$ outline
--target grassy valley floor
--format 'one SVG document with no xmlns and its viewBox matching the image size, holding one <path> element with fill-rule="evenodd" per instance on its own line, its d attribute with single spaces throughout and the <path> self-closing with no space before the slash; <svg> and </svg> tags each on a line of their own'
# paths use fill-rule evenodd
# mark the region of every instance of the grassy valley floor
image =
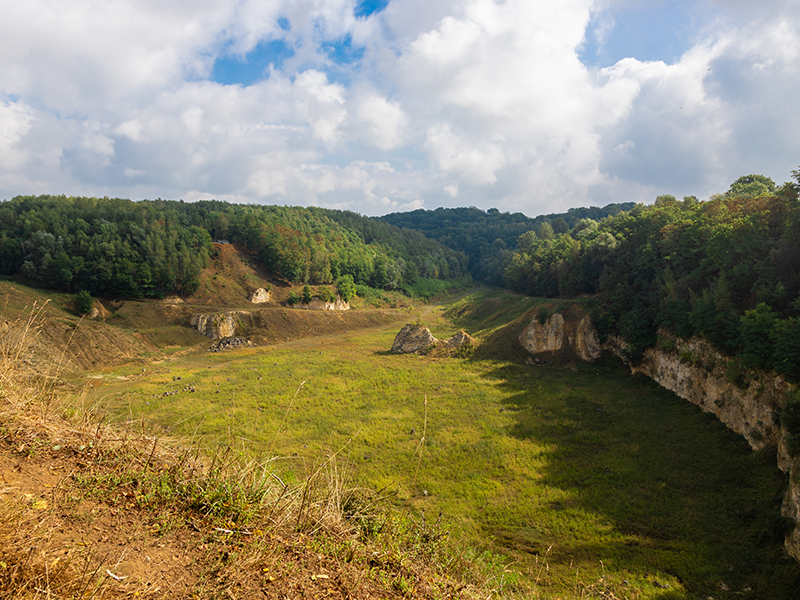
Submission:
<svg viewBox="0 0 800 600">
<path fill-rule="evenodd" d="M 644 378 L 630 376 L 624 366 L 611 360 L 592 364 L 533 364 L 514 346 L 515 330 L 501 327 L 535 306 L 538 300 L 484 292 L 419 315 L 441 340 L 463 326 L 487 343 L 471 359 L 388 354 L 398 324 L 219 354 L 189 353 L 146 366 L 132 366 L 101 373 L 103 383 L 89 398 L 121 425 L 155 435 L 189 440 L 212 453 L 221 448 L 266 460 L 283 482 L 300 481 L 336 459 L 352 485 L 380 490 L 430 532 L 427 543 L 449 531 L 451 539 L 461 540 L 464 553 L 504 567 L 503 588 L 507 594 L 539 598 L 793 598 L 800 581 L 800 566 L 783 555 L 782 544 L 786 524 L 779 511 L 785 479 L 768 453 L 751 453 L 745 442 L 713 418 Z"/>
</svg>

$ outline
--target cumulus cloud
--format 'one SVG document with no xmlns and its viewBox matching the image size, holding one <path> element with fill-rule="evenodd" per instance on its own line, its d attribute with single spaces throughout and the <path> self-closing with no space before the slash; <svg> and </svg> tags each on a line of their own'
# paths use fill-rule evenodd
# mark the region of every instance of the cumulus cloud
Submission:
<svg viewBox="0 0 800 600">
<path fill-rule="evenodd" d="M 646 61 L 633 56 L 601 68 L 583 64 L 580 56 L 590 32 L 602 42 L 613 38 L 615 11 L 647 5 L 629 0 L 408 0 L 366 17 L 355 17 L 353 0 L 275 0 L 120 2 L 101 5 L 85 0 L 57 4 L 34 0 L 7 7 L 0 30 L 0 197 L 40 192 L 196 199 L 215 197 L 232 201 L 332 206 L 370 214 L 442 205 L 492 206 L 535 214 L 612 201 L 651 200 L 659 193 L 710 195 L 743 173 L 762 172 L 780 181 L 798 162 L 800 119 L 794 106 L 800 65 L 800 9 L 785 0 L 766 1 L 755 13 L 749 3 L 696 0 L 699 15 L 714 14 L 679 57 Z M 263 75 L 253 83 L 224 85 L 212 79 L 214 61 L 230 58 L 248 62 L 256 49 L 277 40 L 290 49 L 284 60 L 263 65 Z"/>
</svg>

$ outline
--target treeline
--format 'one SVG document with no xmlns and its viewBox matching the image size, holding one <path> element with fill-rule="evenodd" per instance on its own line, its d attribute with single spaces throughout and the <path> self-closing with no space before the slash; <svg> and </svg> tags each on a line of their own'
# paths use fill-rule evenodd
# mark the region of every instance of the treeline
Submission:
<svg viewBox="0 0 800 600">
<path fill-rule="evenodd" d="M 502 273 L 504 265 L 514 253 L 519 236 L 531 230 L 543 228 L 557 234 L 569 232 L 581 218 L 598 220 L 633 208 L 635 203 L 609 204 L 605 207 L 583 207 L 570 209 L 567 213 L 543 215 L 533 218 L 520 213 L 504 213 L 495 208 L 484 211 L 475 207 L 463 208 L 440 208 L 433 210 L 418 210 L 402 213 L 393 213 L 377 219 L 398 227 L 414 230 L 449 247 L 464 253 L 468 258 L 467 268 L 476 280 L 492 285 L 503 285 Z"/>
<path fill-rule="evenodd" d="M 778 189 L 768 177 L 752 175 L 739 178 L 725 194 L 700 203 L 692 196 L 680 201 L 672 196 L 660 196 L 653 206 L 636 205 L 632 210 L 599 220 L 581 218 L 568 232 L 560 233 L 541 227 L 519 236 L 516 250 L 503 265 L 504 285 L 519 292 L 546 297 L 575 297 L 587 293 L 600 298 L 599 324 L 605 332 L 618 332 L 631 346 L 632 359 L 656 342 L 659 327 L 684 339 L 699 334 L 730 355 L 738 355 L 746 367 L 773 368 L 795 380 L 800 379 L 800 205 L 797 186 L 789 183 Z M 800 172 L 792 172 L 800 184 Z"/>
<path fill-rule="evenodd" d="M 252 250 L 265 267 L 293 283 L 328 284 L 343 275 L 350 275 L 357 284 L 388 289 L 406 289 L 422 278 L 451 279 L 466 274 L 466 257 L 420 234 L 381 223 L 371 226 L 371 220 L 351 213 L 318 209 L 232 204 L 216 201 L 192 203 L 160 200 L 135 202 L 119 199 L 54 196 L 21 196 L 0 204 L 0 274 L 19 277 L 40 286 L 67 291 L 87 290 L 94 295 L 157 297 L 169 292 L 192 294 L 199 286 L 199 275 L 213 252 L 212 240 L 227 240 Z"/>
</svg>

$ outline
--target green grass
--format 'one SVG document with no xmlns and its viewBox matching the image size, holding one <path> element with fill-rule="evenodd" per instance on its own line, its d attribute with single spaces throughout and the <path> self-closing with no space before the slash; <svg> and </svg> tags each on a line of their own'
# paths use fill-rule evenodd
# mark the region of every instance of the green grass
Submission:
<svg viewBox="0 0 800 600">
<path fill-rule="evenodd" d="M 542 301 L 485 291 L 452 305 L 445 320 L 439 310 L 422 317 L 441 340 L 461 327 L 508 348 L 504 359 L 442 359 L 388 354 L 397 326 L 226 354 L 190 355 L 157 367 L 123 387 L 99 389 L 119 419 L 131 420 L 164 435 L 190 437 L 212 448 L 230 446 L 258 456 L 272 456 L 283 477 L 300 479 L 332 452 L 349 458 L 358 479 L 371 488 L 394 491 L 397 503 L 429 518 L 439 514 L 464 544 L 508 557 L 509 577 L 530 597 L 553 597 L 704 598 L 792 598 L 800 579 L 800 568 L 781 551 L 785 524 L 778 510 L 785 481 L 770 453 L 752 454 L 744 441 L 713 418 L 642 377 L 631 377 L 622 365 L 612 361 L 574 367 L 525 365 L 501 324 L 517 319 Z"/>
</svg>

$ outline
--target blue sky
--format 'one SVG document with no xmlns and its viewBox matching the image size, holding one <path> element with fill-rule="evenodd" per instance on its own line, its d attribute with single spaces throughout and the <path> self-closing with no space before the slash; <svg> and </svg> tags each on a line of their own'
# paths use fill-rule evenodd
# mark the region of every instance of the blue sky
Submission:
<svg viewBox="0 0 800 600">
<path fill-rule="evenodd" d="M 800 121 L 793 101 L 800 89 L 800 5 L 787 0 L 704 0 L 671 2 L 656 0 L 377 0 L 237 0 L 226 2 L 167 0 L 151 6 L 124 0 L 98 8 L 87 0 L 52 5 L 41 0 L 4 8 L 0 54 L 0 197 L 40 193 L 179 198 L 335 207 L 370 214 L 443 206 L 492 207 L 534 215 L 581 206 L 630 201 L 652 202 L 658 194 L 709 196 L 723 191 L 740 175 L 756 171 L 783 183 L 800 164 Z"/>
</svg>

